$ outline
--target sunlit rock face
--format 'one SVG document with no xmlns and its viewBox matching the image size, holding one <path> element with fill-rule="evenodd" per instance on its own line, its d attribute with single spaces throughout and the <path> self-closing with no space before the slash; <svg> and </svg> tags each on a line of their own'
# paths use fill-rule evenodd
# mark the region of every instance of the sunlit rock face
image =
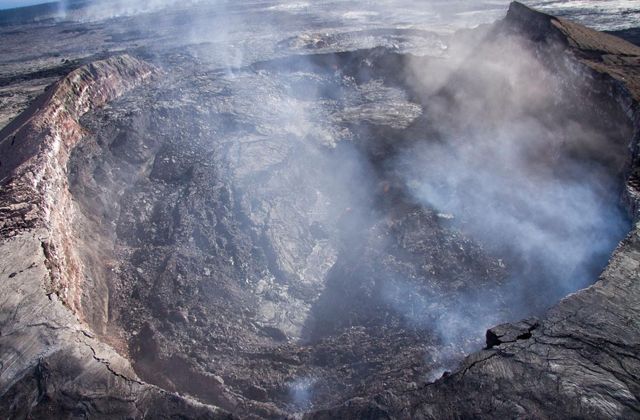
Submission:
<svg viewBox="0 0 640 420">
<path fill-rule="evenodd" d="M 117 10 L 108 21 L 86 8 L 81 22 L 62 23 L 62 33 L 108 40 L 134 55 L 94 63 L 65 79 L 74 95 L 64 96 L 63 117 L 21 128 L 19 121 L 3 130 L 2 148 L 11 149 L 15 133 L 50 133 L 56 139 L 31 148 L 57 165 L 33 196 L 46 205 L 41 214 L 22 211 L 20 191 L 30 188 L 30 172 L 3 157 L 5 212 L 33 223 L 3 223 L 9 267 L 14 265 L 22 239 L 48 278 L 29 277 L 34 285 L 42 281 L 54 323 L 6 317 L 6 325 L 21 323 L 39 339 L 3 337 L 2 347 L 30 344 L 20 371 L 7 369 L 1 385 L 9 401 L 37 400 L 33 409 L 17 410 L 12 402 L 0 408 L 15 417 L 82 410 L 87 414 L 143 416 L 149 406 L 183 415 L 281 417 L 297 413 L 320 417 L 441 417 L 452 405 L 466 416 L 487 416 L 492 396 L 480 394 L 462 403 L 450 378 L 432 382 L 462 363 L 462 376 L 478 362 L 487 378 L 461 383 L 466 391 L 499 373 L 505 364 L 490 365 L 506 347 L 528 352 L 527 343 L 556 339 L 565 325 L 546 321 L 545 311 L 566 295 L 594 283 L 636 216 L 633 139 L 637 123 L 637 47 L 512 4 L 507 18 L 493 25 L 451 35 L 395 25 L 408 15 L 399 3 L 388 27 L 379 27 L 380 9 L 366 15 L 340 5 L 324 15 L 326 6 L 263 3 L 217 7 L 196 2 L 188 8 L 154 4 L 147 10 Z M 607 398 L 607 412 L 568 400 L 565 413 L 622 415 L 638 401 L 624 393 L 629 381 L 621 378 L 607 389 L 625 396 Z M 525 401 L 501 406 L 505 416 L 547 408 L 525 402 L 526 387 L 542 392 L 530 383 L 521 391 L 495 397 Z M 633 263 L 621 261 L 626 241 L 607 270 L 614 279 L 627 279 Z M 77 407 L 97 387 L 123 403 Z M 73 364 L 72 376 L 100 370 L 101 374 L 70 389 L 64 373 Z M 563 305 L 587 305 L 590 291 L 559 305 L 550 316 L 561 319 Z M 541 348 L 533 355 L 517 353 L 535 369 L 547 362 Z M 16 291 L 3 311 L 15 302 L 40 303 Z M 11 280 L 29 276 L 25 269 L 6 268 Z M 585 336 L 600 323 L 593 320 L 579 328 Z M 77 351 L 66 361 L 60 340 Z M 553 357 L 561 357 L 571 343 L 561 343 Z M 102 387 L 112 374 L 119 382 L 117 387 Z M 587 393 L 574 398 L 602 398 L 586 386 Z M 527 317 L 526 321 L 490 329 L 494 325 Z M 553 368 L 550 375 L 567 375 L 568 368 Z M 225 32 L 212 30 L 211 22 L 225 26 Z M 45 99 L 45 112 L 59 113 Z M 633 329 L 620 338 L 633 342 Z M 459 17 L 465 8 L 446 11 Z M 488 349 L 465 360 L 466 353 Z"/>
</svg>

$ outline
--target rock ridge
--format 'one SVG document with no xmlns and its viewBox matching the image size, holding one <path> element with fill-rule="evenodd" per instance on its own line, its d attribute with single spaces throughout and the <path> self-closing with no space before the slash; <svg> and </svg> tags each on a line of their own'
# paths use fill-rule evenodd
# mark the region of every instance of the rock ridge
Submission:
<svg viewBox="0 0 640 420">
<path fill-rule="evenodd" d="M 82 115 L 115 99 L 159 74 L 154 66 L 128 55 L 119 55 L 80 67 L 52 86 L 15 120 L 0 132 L 0 183 L 0 251 L 3 256 L 0 267 L 4 290 L 0 307 L 0 413 L 9 418 L 60 418 L 73 416 L 90 416 L 94 418 L 141 417 L 167 418 L 176 413 L 195 418 L 221 418 L 227 416 L 223 411 L 159 389 L 140 381 L 128 362 L 109 346 L 99 341 L 82 321 L 81 285 L 83 274 L 72 245 L 72 230 L 75 210 L 67 184 L 67 163 L 71 151 L 86 133 L 79 121 Z"/>
<path fill-rule="evenodd" d="M 123 55 L 95 62 L 77 69 L 51 87 L 28 109 L 0 132 L 0 154 L 3 158 L 3 164 L 0 168 L 0 178 L 3 184 L 0 196 L 0 237 L 9 238 L 36 228 L 45 228 L 51 232 L 50 237 L 41 241 L 51 275 L 51 280 L 47 287 L 47 294 L 56 293 L 76 313 L 80 308 L 79 294 L 81 277 L 80 268 L 70 243 L 71 235 L 68 222 L 74 218 L 68 191 L 66 169 L 70 152 L 84 135 L 84 131 L 79 122 L 80 117 L 90 110 L 102 106 L 151 77 L 156 71 L 152 66 L 128 55 Z"/>
</svg>

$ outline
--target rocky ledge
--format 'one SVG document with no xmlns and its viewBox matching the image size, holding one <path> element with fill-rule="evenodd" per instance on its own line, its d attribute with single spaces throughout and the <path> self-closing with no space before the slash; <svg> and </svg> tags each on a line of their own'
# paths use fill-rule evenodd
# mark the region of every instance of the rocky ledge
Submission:
<svg viewBox="0 0 640 420">
<path fill-rule="evenodd" d="M 174 395 L 139 381 L 128 361 L 97 339 L 81 320 L 80 295 L 82 277 L 70 238 L 75 209 L 68 190 L 66 171 L 69 154 L 85 133 L 79 122 L 82 115 L 109 102 L 153 77 L 158 72 L 153 66 L 129 56 L 121 55 L 81 67 L 53 85 L 26 111 L 0 133 L 1 178 L 0 201 L 0 275 L 4 284 L 0 307 L 0 411 L 5 418 L 69 418 L 88 413 L 95 417 L 161 417 L 179 413 L 190 417 L 215 418 L 221 416 L 219 410 Z"/>
<path fill-rule="evenodd" d="M 499 23 L 497 30 L 520 34 L 536 43 L 540 49 L 560 47 L 559 54 L 566 54 L 595 80 L 604 81 L 611 95 L 620 103 L 634 122 L 634 135 L 629 144 L 631 162 L 623 199 L 635 224 L 634 230 L 618 246 L 597 283 L 565 298 L 540 319 L 530 319 L 514 324 L 501 325 L 487 331 L 487 348 L 468 356 L 455 373 L 447 373 L 437 381 L 408 394 L 383 393 L 370 400 L 355 399 L 339 407 L 310 414 L 307 418 L 427 418 L 431 419 L 472 418 L 640 418 L 640 238 L 638 204 L 638 171 L 640 167 L 637 150 L 640 139 L 640 48 L 615 37 L 595 31 L 574 23 L 540 13 L 514 1 L 505 20 Z"/>
</svg>

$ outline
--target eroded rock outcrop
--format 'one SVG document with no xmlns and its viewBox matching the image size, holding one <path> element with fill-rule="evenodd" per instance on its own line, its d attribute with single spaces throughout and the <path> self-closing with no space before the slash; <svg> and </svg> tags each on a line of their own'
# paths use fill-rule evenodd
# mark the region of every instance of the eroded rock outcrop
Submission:
<svg viewBox="0 0 640 420">
<path fill-rule="evenodd" d="M 67 186 L 66 167 L 70 152 L 85 133 L 79 122 L 80 117 L 90 110 L 103 105 L 149 78 L 155 72 L 151 66 L 127 55 L 93 63 L 76 70 L 55 84 L 26 111 L 0 132 L 0 154 L 4 157 L 0 175 L 3 181 L 2 200 L 2 225 L 0 233 L 6 239 L 34 229 L 43 228 L 51 232 L 50 239 L 43 241 L 42 247 L 47 257 L 51 280 L 46 287 L 48 294 L 57 293 L 71 309 L 77 312 L 80 308 L 81 269 L 74 253 L 69 223 L 74 217 Z"/>
<path fill-rule="evenodd" d="M 0 393 L 3 397 L 0 409 L 4 416 L 12 418 L 59 418 L 72 416 L 117 417 L 169 416 L 173 413 L 204 418 L 220 417 L 219 411 L 162 391 L 139 380 L 126 359 L 98 340 L 82 321 L 82 293 L 83 269 L 75 253 L 72 229 L 76 210 L 68 192 L 66 167 L 70 152 L 86 133 L 78 121 L 82 115 L 105 104 L 150 79 L 157 71 L 153 66 L 127 55 L 123 55 L 96 62 L 76 70 L 54 85 L 17 119 L 2 131 L 0 145 L 2 186 L 0 191 L 1 213 L 0 273 L 4 292 L 0 312 Z"/>
</svg>

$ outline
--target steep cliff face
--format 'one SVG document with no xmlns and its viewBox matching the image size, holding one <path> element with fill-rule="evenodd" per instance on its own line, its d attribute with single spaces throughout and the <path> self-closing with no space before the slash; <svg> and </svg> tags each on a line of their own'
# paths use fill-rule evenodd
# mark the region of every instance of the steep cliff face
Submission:
<svg viewBox="0 0 640 420">
<path fill-rule="evenodd" d="M 82 321 L 82 293 L 84 270 L 77 256 L 73 226 L 77 210 L 69 195 L 66 172 L 69 153 L 86 133 L 78 122 L 82 115 L 103 105 L 141 84 L 157 73 L 154 67 L 124 54 L 76 70 L 55 84 L 26 111 L 2 131 L 0 147 L 2 159 L 2 187 L 0 194 L 2 220 L 1 237 L 3 295 L 0 313 L 0 349 L 2 364 L 0 371 L 0 392 L 3 396 L 0 410 L 6 416 L 16 418 L 54 418 L 90 411 L 94 417 L 168 415 L 173 412 L 209 418 L 217 417 L 215 409 L 201 406 L 165 393 L 138 380 L 129 363 L 108 346 L 95 339 L 93 334 Z"/>
<path fill-rule="evenodd" d="M 80 295 L 82 275 L 75 253 L 70 223 L 74 220 L 74 210 L 68 192 L 66 167 L 70 153 L 85 133 L 79 123 L 80 117 L 89 111 L 105 104 L 154 75 L 154 69 L 145 63 L 126 55 L 94 63 L 76 70 L 55 84 L 26 111 L 0 132 L 0 154 L 4 157 L 0 175 L 3 181 L 1 218 L 2 222 L 0 233 L 3 238 L 9 238 L 31 230 L 44 228 L 51 232 L 50 237 L 43 241 L 43 250 L 47 257 L 51 280 L 45 287 L 48 294 L 56 293 L 77 314 L 80 309 Z"/>
</svg>

